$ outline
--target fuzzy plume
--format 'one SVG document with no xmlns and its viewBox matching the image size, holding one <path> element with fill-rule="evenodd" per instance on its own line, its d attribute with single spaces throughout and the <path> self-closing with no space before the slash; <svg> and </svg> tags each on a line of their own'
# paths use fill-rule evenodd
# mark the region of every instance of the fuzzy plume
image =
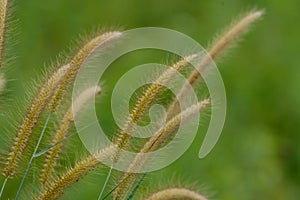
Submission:
<svg viewBox="0 0 300 200">
<path fill-rule="evenodd" d="M 188 66 L 191 61 L 197 57 L 197 55 L 191 55 L 181 59 L 181 60 L 175 63 L 161 75 L 155 80 L 153 82 L 148 88 L 146 88 L 138 99 L 136 104 L 131 111 L 129 116 L 123 128 L 118 132 L 118 136 L 115 142 L 116 145 L 120 148 L 126 148 L 128 145 L 131 136 L 127 133 L 132 131 L 133 126 L 137 123 L 149 108 L 154 101 L 157 97 L 163 90 L 164 89 L 164 85 L 166 84 L 176 75 L 176 71 L 179 72 L 183 70 L 186 66 Z"/>
<path fill-rule="evenodd" d="M 195 86 L 195 85 L 201 76 L 200 72 L 204 72 L 211 65 L 213 61 L 215 61 L 221 57 L 226 51 L 228 49 L 235 44 L 242 35 L 246 33 L 252 23 L 261 18 L 265 11 L 252 11 L 243 16 L 241 19 L 229 27 L 225 33 L 220 35 L 210 47 L 206 55 L 200 62 L 196 69 L 189 75 L 188 80 L 177 95 L 177 100 L 175 99 L 169 107 L 168 110 L 168 119 L 172 118 L 178 110 L 178 99 L 181 99 L 183 97 L 190 85 Z"/>
<path fill-rule="evenodd" d="M 49 183 L 40 193 L 41 194 L 34 199 L 39 200 L 50 200 L 57 199 L 62 196 L 64 189 L 65 189 L 73 183 L 84 177 L 87 173 L 95 169 L 101 164 L 101 160 L 103 160 L 107 159 L 113 155 L 115 151 L 115 146 L 111 146 L 104 149 L 99 151 L 99 152 L 86 157 L 82 160 L 75 163 L 75 166 L 69 169 L 57 178 L 50 182 Z"/>
<path fill-rule="evenodd" d="M 101 45 L 103 45 L 112 40 L 119 38 L 122 34 L 123 33 L 116 31 L 112 31 L 114 32 L 107 32 L 99 35 L 95 37 L 82 46 L 71 60 L 70 63 L 70 67 L 69 69 L 64 76 L 62 81 L 58 86 L 49 104 L 50 109 L 53 113 L 55 111 L 68 87 L 71 85 L 77 73 L 80 68 L 93 52 L 98 49 Z"/>
</svg>

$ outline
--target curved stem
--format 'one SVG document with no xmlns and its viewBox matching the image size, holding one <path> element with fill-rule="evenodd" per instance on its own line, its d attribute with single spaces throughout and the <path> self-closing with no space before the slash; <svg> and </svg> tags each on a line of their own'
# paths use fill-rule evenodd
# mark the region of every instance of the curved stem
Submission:
<svg viewBox="0 0 300 200">
<path fill-rule="evenodd" d="M 21 190 L 24 184 L 25 180 L 27 177 L 31 166 L 33 161 L 36 156 L 36 154 L 40 144 L 45 132 L 48 125 L 49 121 L 51 117 L 51 114 L 49 114 L 46 121 L 44 125 L 41 133 L 39 137 L 38 141 L 36 145 L 33 153 L 28 164 L 24 175 L 19 188 L 15 198 L 15 200 L 18 200 Z"/>
</svg>

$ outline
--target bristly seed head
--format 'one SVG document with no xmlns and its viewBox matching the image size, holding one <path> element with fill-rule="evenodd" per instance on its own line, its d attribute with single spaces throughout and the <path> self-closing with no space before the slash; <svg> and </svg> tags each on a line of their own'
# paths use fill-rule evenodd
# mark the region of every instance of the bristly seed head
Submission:
<svg viewBox="0 0 300 200">
<path fill-rule="evenodd" d="M 67 89 L 72 83 L 77 73 L 80 68 L 89 57 L 96 50 L 103 45 L 111 41 L 119 38 L 122 34 L 123 33 L 116 31 L 112 31 L 114 32 L 107 32 L 100 35 L 94 38 L 82 46 L 76 54 L 71 60 L 70 63 L 70 67 L 66 74 L 64 76 L 61 83 L 58 86 L 49 104 L 49 107 L 51 112 L 55 112 L 56 109 L 64 95 Z"/>
<path fill-rule="evenodd" d="M 76 182 L 83 177 L 89 172 L 93 170 L 98 167 L 101 163 L 101 160 L 105 160 L 109 158 L 115 153 L 116 149 L 114 145 L 109 147 L 108 147 L 96 153 L 86 157 L 82 160 L 75 163 L 75 166 L 69 169 L 54 180 L 49 182 L 49 184 L 45 187 L 43 191 L 40 192 L 40 195 L 35 198 L 37 200 L 50 200 L 59 198 L 63 193 L 64 189 L 65 189 L 73 183 Z"/>
<path fill-rule="evenodd" d="M 247 32 L 250 25 L 263 16 L 264 12 L 263 9 L 259 11 L 252 11 L 248 13 L 238 21 L 234 23 L 230 27 L 226 33 L 221 34 L 211 46 L 208 51 L 206 55 L 200 62 L 196 69 L 189 75 L 187 83 L 185 84 L 177 95 L 177 99 L 174 99 L 172 103 L 168 109 L 168 120 L 175 115 L 178 108 L 178 101 L 183 97 L 190 85 L 194 87 L 197 82 L 200 78 L 200 72 L 202 73 L 209 68 L 213 61 L 215 61 L 223 55 L 225 51 L 235 44 L 242 35 L 243 33 Z"/>
<path fill-rule="evenodd" d="M 185 57 L 181 59 L 175 63 L 161 75 L 155 80 L 154 80 L 152 84 L 143 91 L 141 95 L 138 99 L 137 102 L 131 111 L 129 116 L 125 124 L 118 133 L 118 136 L 115 143 L 119 148 L 126 148 L 128 144 L 131 137 L 127 133 L 132 131 L 132 127 L 138 122 L 158 96 L 163 90 L 165 85 L 177 74 L 175 73 L 181 71 L 190 64 L 191 61 L 198 56 L 194 54 Z"/>
</svg>

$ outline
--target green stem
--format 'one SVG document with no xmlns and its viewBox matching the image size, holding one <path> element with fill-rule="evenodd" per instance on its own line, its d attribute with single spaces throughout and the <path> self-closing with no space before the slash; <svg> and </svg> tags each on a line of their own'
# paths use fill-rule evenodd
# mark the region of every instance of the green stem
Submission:
<svg viewBox="0 0 300 200">
<path fill-rule="evenodd" d="M 100 194 L 98 198 L 98 200 L 101 200 L 102 197 L 106 187 L 108 183 L 111 176 L 111 175 L 113 168 L 112 166 L 111 166 L 107 176 L 105 182 L 103 186 Z"/>
<path fill-rule="evenodd" d="M 35 154 L 35 158 L 41 156 L 49 151 L 59 144 L 72 137 L 79 134 L 77 133 L 79 132 L 83 129 L 87 127 L 85 127 L 79 130 L 78 131 L 78 132 L 73 133 L 65 137 L 61 140 L 54 144 L 42 150 Z M 88 124 L 91 125 L 95 123 L 90 123 L 92 124 Z"/>
<path fill-rule="evenodd" d="M 134 196 L 141 185 L 143 181 L 147 174 L 148 173 L 144 173 L 142 177 L 140 179 L 137 184 L 128 197 L 127 200 L 131 200 Z"/>
<path fill-rule="evenodd" d="M 38 141 L 36 145 L 33 153 L 28 164 L 24 175 L 21 183 L 15 198 L 15 200 L 18 200 L 21 190 L 24 184 L 25 180 L 27 177 L 31 166 L 33 161 L 36 156 L 36 153 L 38 149 L 44 135 L 50 119 L 51 118 L 51 114 L 49 114 L 46 121 L 44 125 L 41 133 L 39 137 Z"/>
<path fill-rule="evenodd" d="M 0 200 L 3 193 L 5 187 L 8 179 L 6 177 L 5 179 L 2 186 L 0 193 Z"/>
<path fill-rule="evenodd" d="M 121 183 L 122 185 L 123 181 L 119 183 L 113 188 L 113 189 L 104 196 L 102 200 L 104 200 L 108 198 L 120 185 Z"/>
</svg>

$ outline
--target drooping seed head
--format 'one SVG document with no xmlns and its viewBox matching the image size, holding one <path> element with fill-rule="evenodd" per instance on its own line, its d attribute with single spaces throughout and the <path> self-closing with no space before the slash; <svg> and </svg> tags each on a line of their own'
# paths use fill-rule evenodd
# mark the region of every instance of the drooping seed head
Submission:
<svg viewBox="0 0 300 200">
<path fill-rule="evenodd" d="M 116 139 L 115 144 L 121 148 L 126 148 L 128 144 L 131 137 L 127 133 L 132 131 L 133 126 L 135 125 L 148 110 L 151 105 L 156 99 L 159 94 L 164 90 L 164 86 L 177 74 L 175 73 L 181 71 L 189 65 L 191 61 L 199 55 L 193 54 L 181 59 L 175 63 L 168 69 L 163 73 L 148 86 L 142 93 L 138 99 L 137 102 L 131 111 L 129 116 L 124 126 L 118 133 L 118 137 Z"/>
<path fill-rule="evenodd" d="M 80 68 L 90 56 L 91 55 L 99 48 L 103 45 L 108 43 L 113 40 L 118 39 L 122 34 L 123 33 L 116 31 L 112 31 L 114 32 L 107 32 L 99 35 L 92 39 L 82 46 L 71 60 L 70 63 L 70 67 L 66 74 L 65 74 L 63 79 L 62 81 L 58 86 L 49 104 L 49 109 L 50 107 L 51 112 L 55 112 L 55 111 L 61 100 L 68 87 L 72 84 L 75 77 L 77 73 Z"/>
<path fill-rule="evenodd" d="M 96 153 L 89 156 L 88 156 L 82 160 L 75 163 L 75 166 L 69 169 L 54 180 L 49 182 L 49 183 L 40 193 L 35 199 L 38 200 L 49 200 L 56 199 L 62 196 L 63 195 L 63 191 L 73 183 L 77 181 L 86 175 L 86 174 L 95 169 L 101 164 L 101 160 L 104 160 L 109 158 L 114 154 L 116 150 L 115 146 L 110 146 Z"/>
<path fill-rule="evenodd" d="M 213 61 L 215 61 L 221 57 L 226 51 L 228 49 L 235 44 L 242 35 L 247 32 L 251 24 L 252 24 L 263 16 L 264 12 L 262 9 L 258 11 L 253 11 L 249 12 L 241 18 L 241 19 L 234 23 L 229 27 L 225 33 L 220 35 L 212 44 L 208 49 L 207 53 L 196 67 L 198 69 L 193 70 L 191 74 L 189 75 L 187 83 L 184 85 L 178 94 L 177 97 L 168 108 L 168 119 L 172 118 L 176 113 L 178 109 L 178 101 L 183 97 L 190 85 L 194 86 L 200 78 L 201 73 L 205 72 L 209 68 Z"/>
</svg>

